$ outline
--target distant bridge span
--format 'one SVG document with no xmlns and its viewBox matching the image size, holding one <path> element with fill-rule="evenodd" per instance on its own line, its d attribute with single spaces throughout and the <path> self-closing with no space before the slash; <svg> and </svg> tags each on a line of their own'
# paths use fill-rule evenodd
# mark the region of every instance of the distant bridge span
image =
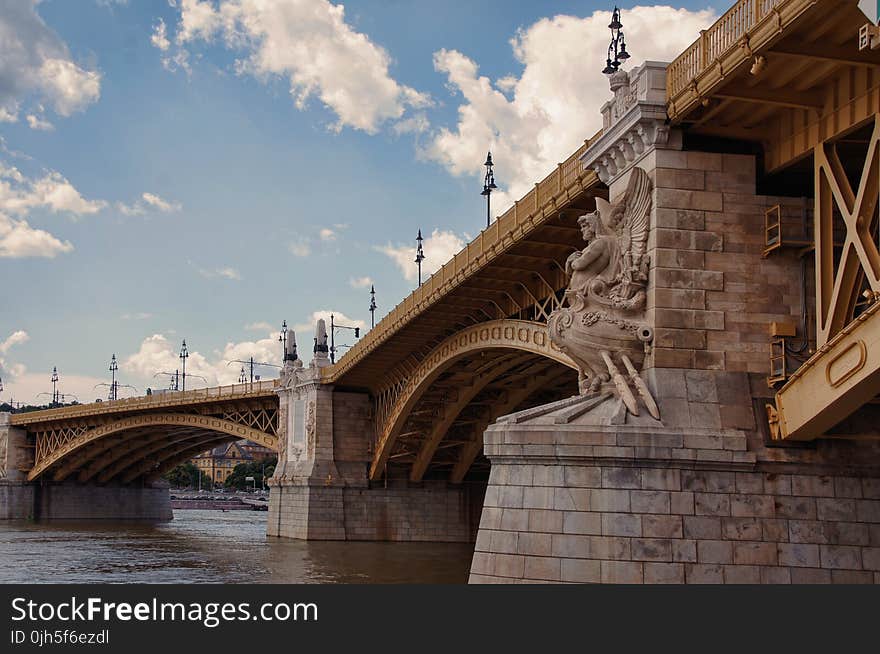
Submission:
<svg viewBox="0 0 880 654">
<path fill-rule="evenodd" d="M 244 438 L 273 449 L 278 450 L 278 402 L 274 381 L 269 381 L 171 393 L 159 393 L 144 397 L 72 406 L 13 415 L 9 424 L 25 429 L 32 439 L 33 460 L 22 467 L 29 481 L 41 479 L 59 482 L 73 478 L 80 482 L 111 482 L 130 483 L 140 478 L 149 479 L 157 477 L 202 451 L 223 443 Z"/>
</svg>

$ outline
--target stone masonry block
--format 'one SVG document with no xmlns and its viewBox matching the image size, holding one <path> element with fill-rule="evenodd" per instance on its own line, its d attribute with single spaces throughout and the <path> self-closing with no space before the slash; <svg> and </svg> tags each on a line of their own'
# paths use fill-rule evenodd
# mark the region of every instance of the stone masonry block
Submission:
<svg viewBox="0 0 880 654">
<path fill-rule="evenodd" d="M 583 583 L 599 583 L 601 579 L 600 562 L 596 560 L 572 559 L 561 559 L 561 575 L 560 580 L 564 582 Z"/>
<path fill-rule="evenodd" d="M 601 489 L 591 491 L 591 509 L 597 511 L 622 512 L 626 512 L 630 511 L 630 495 L 628 490 Z"/>
<path fill-rule="evenodd" d="M 822 568 L 828 568 L 851 569 L 858 570 L 862 568 L 861 555 L 860 548 L 849 546 L 820 545 L 820 557 Z"/>
<path fill-rule="evenodd" d="M 724 584 L 760 584 L 760 567 L 751 565 L 727 565 L 723 567 L 724 579 Z"/>
<path fill-rule="evenodd" d="M 642 536 L 642 527 L 641 516 L 627 513 L 605 513 L 601 515 L 602 523 L 602 534 L 613 536 Z"/>
<path fill-rule="evenodd" d="M 636 584 L 643 583 L 644 577 L 643 564 L 639 563 L 618 561 L 601 561 L 601 575 L 602 583 Z"/>
<path fill-rule="evenodd" d="M 657 168 L 655 171 L 655 186 L 658 188 L 663 188 L 693 190 L 703 190 L 705 185 L 705 172 L 702 170 L 686 169 L 664 168 Z"/>
<path fill-rule="evenodd" d="M 722 193 L 718 192 L 664 188 L 656 188 L 655 193 L 657 208 L 687 209 L 711 211 L 719 212 L 723 210 L 723 198 Z"/>
<path fill-rule="evenodd" d="M 644 583 L 655 584 L 682 584 L 685 582 L 684 565 L 679 563 L 668 563 L 646 562 L 644 565 Z"/>
<path fill-rule="evenodd" d="M 672 561 L 672 542 L 668 539 L 660 539 L 634 538 L 631 544 L 633 560 L 642 561 Z"/>
<path fill-rule="evenodd" d="M 750 542 L 734 543 L 734 563 L 738 565 L 777 565 L 777 545 L 774 543 Z"/>
<path fill-rule="evenodd" d="M 708 540 L 699 540 L 697 543 L 697 549 L 698 561 L 701 563 L 713 563 L 728 564 L 733 562 L 733 548 L 732 543 L 728 541 Z"/>
<path fill-rule="evenodd" d="M 579 534 L 598 535 L 602 534 L 602 514 L 591 512 L 579 512 L 567 511 L 563 513 L 562 531 L 567 534 Z"/>
<path fill-rule="evenodd" d="M 722 531 L 724 539 L 733 540 L 760 540 L 762 537 L 762 529 L 760 520 L 756 518 L 724 518 L 722 521 Z"/>
<path fill-rule="evenodd" d="M 723 571 L 721 565 L 693 564 L 685 564 L 685 573 L 686 583 L 691 584 L 720 584 L 724 582 Z"/>
<path fill-rule="evenodd" d="M 642 515 L 642 533 L 645 537 L 658 538 L 683 538 L 683 524 L 681 516 L 673 515 Z"/>
<path fill-rule="evenodd" d="M 683 492 L 670 492 L 670 512 L 674 514 L 689 515 L 694 514 L 695 510 L 694 493 L 689 491 Z"/>
<path fill-rule="evenodd" d="M 717 517 L 683 516 L 683 529 L 684 537 L 699 540 L 716 539 L 722 538 L 721 519 Z"/>
<path fill-rule="evenodd" d="M 824 521 L 853 521 L 857 519 L 856 504 L 856 500 L 852 499 L 824 498 L 817 498 L 816 502 L 818 519 Z"/>
<path fill-rule="evenodd" d="M 716 516 L 726 516 L 730 515 L 730 496 L 726 494 L 700 493 L 695 493 L 695 511 L 696 515 Z"/>
<path fill-rule="evenodd" d="M 630 494 L 631 508 L 632 512 L 645 513 L 656 513 L 661 514 L 670 512 L 670 499 L 669 492 L 663 491 L 637 491 L 633 490 Z"/>
</svg>

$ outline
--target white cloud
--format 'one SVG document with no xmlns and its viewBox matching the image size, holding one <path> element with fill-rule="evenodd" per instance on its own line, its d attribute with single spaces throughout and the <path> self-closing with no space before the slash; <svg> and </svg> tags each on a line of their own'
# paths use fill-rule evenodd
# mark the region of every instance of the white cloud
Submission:
<svg viewBox="0 0 880 654">
<path fill-rule="evenodd" d="M 7 120 L 15 114 L 22 103 L 35 100 L 50 105 L 58 115 L 67 116 L 97 101 L 100 95 L 101 76 L 99 72 L 84 69 L 72 60 L 68 47 L 44 22 L 37 12 L 38 0 L 6 0 L 0 13 L 0 109 Z"/>
<path fill-rule="evenodd" d="M 241 364 L 233 361 L 237 359 L 247 360 L 252 356 L 255 361 L 280 365 L 281 349 L 275 335 L 255 341 L 229 342 L 223 348 L 206 355 L 194 350 L 191 342 L 188 347 L 187 374 L 195 376 L 187 383 L 187 388 L 192 388 L 234 383 L 238 381 Z M 157 378 L 155 373 L 172 372 L 180 369 L 179 346 L 168 341 L 166 337 L 160 334 L 155 334 L 143 340 L 138 351 L 126 358 L 119 368 L 132 377 L 155 388 L 167 387 L 168 378 L 161 375 Z M 265 379 L 276 377 L 278 373 L 278 368 L 262 366 L 256 371 Z M 206 378 L 206 382 L 196 378 L 195 374 Z"/>
<path fill-rule="evenodd" d="M 420 112 L 410 117 L 399 121 L 393 125 L 392 130 L 399 136 L 405 134 L 421 134 L 428 131 L 430 127 L 430 123 L 425 113 Z"/>
<path fill-rule="evenodd" d="M 162 213 L 178 212 L 183 208 L 180 203 L 167 201 L 155 194 L 144 192 L 139 200 L 130 205 L 117 201 L 116 206 L 119 211 L 125 215 L 131 216 L 142 215 L 146 213 L 150 210 L 156 210 Z"/>
<path fill-rule="evenodd" d="M 243 279 L 240 273 L 235 267 L 223 266 L 207 269 L 199 266 L 190 260 L 188 263 L 197 271 L 199 275 L 208 279 L 216 278 L 220 278 L 237 281 Z"/>
<path fill-rule="evenodd" d="M 23 330 L 17 330 L 0 343 L 0 354 L 6 355 L 12 347 L 27 342 L 30 338 L 27 332 Z"/>
<path fill-rule="evenodd" d="M 334 230 L 327 228 L 322 228 L 319 232 L 319 236 L 322 241 L 336 241 L 336 233 Z"/>
<path fill-rule="evenodd" d="M 263 321 L 258 321 L 256 322 L 249 323 L 244 326 L 244 329 L 249 331 L 272 332 L 275 328 L 267 322 Z"/>
<path fill-rule="evenodd" d="M 157 195 L 148 192 L 144 192 L 142 195 L 143 200 L 152 207 L 164 213 L 180 211 L 183 206 L 179 203 L 169 202 L 165 200 Z"/>
<path fill-rule="evenodd" d="M 374 284 L 374 280 L 368 276 L 363 276 L 365 277 L 350 278 L 349 283 L 352 288 L 360 289 L 370 287 Z"/>
<path fill-rule="evenodd" d="M 12 106 L 6 107 L 0 106 L 0 123 L 4 122 L 7 123 L 13 123 L 17 122 L 18 118 L 17 111 L 17 106 Z"/>
<path fill-rule="evenodd" d="M 374 134 L 385 122 L 401 120 L 408 108 L 419 109 L 433 104 L 430 97 L 396 81 L 389 73 L 391 58 L 383 48 L 352 28 L 345 20 L 345 7 L 325 0 L 301 0 L 297 2 L 266 2 L 258 0 L 223 0 L 218 3 L 198 0 L 180 0 L 181 13 L 175 40 L 181 48 L 200 40 L 209 42 L 219 37 L 228 48 L 245 54 L 236 64 L 236 71 L 263 79 L 274 76 L 287 78 L 296 108 L 303 109 L 314 95 L 336 115 L 335 131 L 347 126 Z"/>
<path fill-rule="evenodd" d="M 450 231 L 436 229 L 423 241 L 423 249 L 425 258 L 422 263 L 423 280 L 435 272 L 455 254 L 463 248 L 466 243 L 465 239 Z M 376 246 L 375 249 L 390 257 L 398 267 L 406 280 L 415 282 L 418 278 L 418 268 L 415 262 L 416 247 L 407 245 L 393 245 L 389 244 L 384 246 Z"/>
<path fill-rule="evenodd" d="M 514 54 L 524 67 L 519 77 L 508 75 L 494 81 L 479 74 L 477 63 L 456 50 L 439 50 L 434 57 L 435 69 L 446 76 L 449 88 L 463 96 L 455 127 L 434 132 L 420 155 L 443 164 L 452 175 L 482 176 L 486 151 L 491 149 L 496 165 L 496 181 L 502 189 L 493 195 L 493 205 L 500 214 L 601 127 L 600 105 L 611 97 L 607 79 L 601 72 L 608 41 L 609 11 L 598 11 L 586 18 L 561 15 L 543 19 L 518 32 L 511 42 Z M 715 21 L 715 13 L 709 9 L 695 12 L 663 6 L 634 7 L 624 13 L 623 20 L 631 50 L 638 60 L 669 61 L 696 38 L 700 30 Z"/>
<path fill-rule="evenodd" d="M 0 161 L 0 211 L 18 215 L 23 215 L 36 208 L 44 208 L 54 213 L 66 212 L 77 216 L 96 213 L 106 206 L 106 202 L 99 200 L 86 200 L 74 186 L 58 172 L 50 171 L 40 178 L 35 180 L 27 179 L 16 167 L 6 167 Z"/>
<path fill-rule="evenodd" d="M 29 341 L 29 336 L 27 332 L 23 330 L 17 330 L 0 342 L 0 376 L 2 376 L 6 390 L 10 390 L 9 385 L 12 380 L 25 373 L 25 367 L 21 364 L 7 362 L 6 356 L 11 348 Z"/>
<path fill-rule="evenodd" d="M 171 44 L 167 38 L 166 25 L 163 19 L 160 18 L 155 26 L 151 38 L 151 42 L 153 46 L 164 52 L 168 50 Z"/>
<path fill-rule="evenodd" d="M 50 122 L 38 116 L 31 114 L 27 114 L 26 120 L 30 129 L 41 131 L 54 131 L 54 125 Z"/>
<path fill-rule="evenodd" d="M 289 243 L 288 246 L 290 253 L 297 257 L 308 257 L 311 253 L 311 249 L 307 240 L 300 239 Z"/>
<path fill-rule="evenodd" d="M 33 228 L 24 220 L 13 219 L 0 212 L 0 258 L 17 258 L 34 257 L 53 258 L 59 254 L 66 253 L 73 250 L 73 245 L 68 241 L 62 241 L 44 230 Z"/>
</svg>

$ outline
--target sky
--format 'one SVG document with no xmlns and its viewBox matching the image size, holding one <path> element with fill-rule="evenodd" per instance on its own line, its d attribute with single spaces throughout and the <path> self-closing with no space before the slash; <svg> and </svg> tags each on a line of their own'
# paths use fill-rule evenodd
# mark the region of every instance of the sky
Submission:
<svg viewBox="0 0 880 654">
<path fill-rule="evenodd" d="M 535 2 L 356 0 L 342 4 L 315 0 L 0 0 L 0 397 L 0 401 L 47 402 L 52 367 L 59 369 L 59 391 L 82 402 L 106 396 L 111 354 L 118 359 L 122 396 L 169 385 L 162 373 L 178 370 L 180 342 L 186 338 L 189 354 L 190 387 L 237 381 L 241 358 L 280 364 L 278 333 L 282 319 L 295 331 L 302 358 L 309 361 L 315 320 L 333 312 L 340 323 L 367 328 L 371 285 L 376 287 L 377 322 L 416 286 L 415 235 L 423 231 L 426 273 L 436 270 L 485 226 L 485 199 L 480 196 L 486 151 L 492 150 L 498 191 L 492 195 L 493 214 L 499 215 L 601 127 L 600 105 L 611 96 L 602 70 L 609 38 L 610 5 L 592 0 Z M 671 5 L 621 6 L 631 68 L 646 60 L 671 61 L 727 8 L 728 2 L 687 0 Z M 338 341 L 351 344 L 354 336 L 343 330 Z M 263 367 L 263 378 L 277 375 L 275 368 Z"/>
</svg>

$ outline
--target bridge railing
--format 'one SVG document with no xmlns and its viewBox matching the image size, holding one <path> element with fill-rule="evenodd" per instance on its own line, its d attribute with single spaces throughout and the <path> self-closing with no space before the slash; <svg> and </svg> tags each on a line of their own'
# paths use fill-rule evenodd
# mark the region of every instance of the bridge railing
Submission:
<svg viewBox="0 0 880 654">
<path fill-rule="evenodd" d="M 672 98 L 688 87 L 695 78 L 712 65 L 717 59 L 731 48 L 756 25 L 779 5 L 785 4 L 788 0 L 739 0 L 709 28 L 701 32 L 701 36 L 667 67 L 667 98 Z"/>
<path fill-rule="evenodd" d="M 395 307 L 333 366 L 325 369 L 325 379 L 335 380 L 385 340 L 417 313 L 463 281 L 474 269 L 500 253 L 527 231 L 518 229 L 528 224 L 535 225 L 536 218 L 542 220 L 548 207 L 552 208 L 558 199 L 562 204 L 566 192 L 579 192 L 595 174 L 591 171 L 585 171 L 579 160 L 591 142 L 599 136 L 600 132 L 581 145 L 578 149 L 547 176 L 473 239 L 418 288 Z"/>
<path fill-rule="evenodd" d="M 96 415 L 151 408 L 156 406 L 179 405 L 193 403 L 206 400 L 221 399 L 225 397 L 241 397 L 256 394 L 267 394 L 273 391 L 277 383 L 276 379 L 194 389 L 185 391 L 160 391 L 149 395 L 102 401 L 93 403 L 72 405 L 63 407 L 13 415 L 12 420 L 14 424 L 26 424 L 50 419 L 54 420 L 84 415 Z"/>
</svg>

